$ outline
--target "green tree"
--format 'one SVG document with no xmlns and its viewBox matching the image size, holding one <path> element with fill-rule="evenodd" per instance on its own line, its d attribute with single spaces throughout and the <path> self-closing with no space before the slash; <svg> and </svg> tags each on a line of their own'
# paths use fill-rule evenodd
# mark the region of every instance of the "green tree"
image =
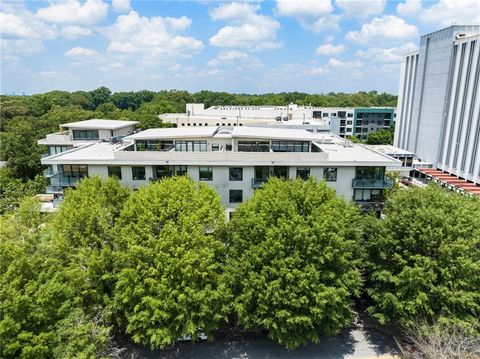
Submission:
<svg viewBox="0 0 480 359">
<path fill-rule="evenodd" d="M 39 203 L 34 199 L 26 198 L 15 213 L 0 217 L 0 350 L 0 358 L 32 358 L 73 357 L 84 358 L 101 356 L 92 354 L 105 352 L 110 328 L 102 326 L 85 314 L 77 304 L 76 290 L 67 272 L 63 270 L 62 261 L 57 252 L 48 240 L 49 237 L 43 226 L 45 219 L 39 212 Z M 66 346 L 72 346 L 75 342 L 75 356 L 61 354 Z M 96 330 L 86 331 L 83 326 L 87 325 Z M 83 323 L 74 319 L 72 315 L 83 319 Z M 71 331 L 65 332 L 66 320 Z M 72 344 L 67 344 L 62 340 L 68 340 Z"/>
<path fill-rule="evenodd" d="M 480 200 L 471 198 L 447 191 L 435 185 L 430 185 L 424 189 L 416 189 L 412 188 L 395 192 L 390 198 L 384 210 L 385 220 L 370 219 L 365 228 L 364 247 L 367 253 L 366 268 L 368 274 L 366 288 L 373 301 L 370 312 L 382 322 L 397 321 L 403 326 L 408 327 L 420 318 L 427 320 L 434 320 L 441 316 L 465 323 L 479 329 L 478 314 L 480 310 Z"/>
<path fill-rule="evenodd" d="M 111 90 L 106 87 L 103 86 L 91 91 L 89 91 L 89 92 L 92 97 L 93 102 L 96 108 L 97 107 L 104 103 L 109 102 L 111 94 Z"/>
<path fill-rule="evenodd" d="M 393 144 L 393 140 L 394 130 L 392 129 L 384 129 L 380 130 L 377 130 L 379 131 L 369 133 L 365 141 L 366 144 L 375 145 L 389 145 Z"/>
<path fill-rule="evenodd" d="M 208 333 L 217 328 L 218 324 L 225 316 L 226 290 L 220 280 L 224 251 L 222 243 L 214 237 L 214 233 L 224 221 L 224 209 L 215 190 L 204 184 L 198 184 L 185 177 L 179 177 L 148 185 L 135 192 L 126 203 L 119 222 L 118 252 L 116 256 L 118 279 L 115 291 L 115 310 L 123 319 L 122 324 L 135 342 L 156 348 L 171 344 L 186 335 L 196 339 L 201 332 Z"/>
<path fill-rule="evenodd" d="M 355 255 L 359 232 L 359 213 L 357 208 L 336 196 L 334 191 L 323 182 L 297 180 L 289 181 L 270 179 L 261 190 L 256 191 L 253 197 L 238 208 L 228 226 L 227 237 L 228 250 L 227 281 L 233 292 L 233 306 L 239 325 L 248 329 L 265 329 L 271 339 L 289 348 L 312 342 L 318 342 L 320 334 L 333 335 L 351 322 L 351 298 L 359 293 L 361 283 L 360 272 L 356 269 Z"/>
<path fill-rule="evenodd" d="M 81 294 L 82 301 L 87 309 L 107 305 L 113 293 L 114 282 L 112 253 L 114 240 L 116 235 L 115 226 L 121 210 L 130 193 L 128 187 L 123 187 L 115 177 L 104 180 L 98 177 L 84 178 L 77 186 L 75 190 L 71 189 L 66 191 L 64 200 L 54 218 L 51 226 L 52 236 L 59 252 L 68 254 L 63 264 L 64 268 L 71 271 L 72 281 L 76 282 L 75 286 Z M 84 268 L 80 274 L 78 268 Z"/>
</svg>

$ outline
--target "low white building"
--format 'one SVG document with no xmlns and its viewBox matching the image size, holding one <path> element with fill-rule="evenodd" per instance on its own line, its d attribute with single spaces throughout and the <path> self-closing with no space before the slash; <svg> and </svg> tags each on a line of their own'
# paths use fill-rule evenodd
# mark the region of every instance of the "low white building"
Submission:
<svg viewBox="0 0 480 359">
<path fill-rule="evenodd" d="M 365 205 L 380 205 L 383 200 L 383 189 L 392 187 L 393 182 L 385 177 L 385 168 L 400 166 L 401 162 L 362 145 L 354 144 L 330 133 L 312 133 L 304 130 L 279 128 L 236 127 L 231 129 L 213 126 L 202 127 L 149 129 L 126 137 L 120 142 L 93 142 L 42 159 L 42 164 L 51 166 L 52 173 L 50 191 L 58 194 L 59 199 L 64 188 L 73 186 L 83 177 L 97 175 L 101 177 L 117 176 L 124 185 L 136 188 L 172 175 L 187 175 L 194 180 L 207 183 L 217 190 L 228 212 L 233 211 L 270 177 L 292 178 L 312 176 L 326 181 L 341 196 Z"/>
<path fill-rule="evenodd" d="M 204 104 L 193 103 L 195 104 L 186 104 L 186 113 L 168 113 L 158 116 L 163 122 L 173 124 L 174 127 L 200 127 L 211 126 L 234 127 L 248 126 L 259 127 L 280 127 L 292 129 L 303 129 L 313 132 L 331 132 L 343 138 L 350 136 L 355 136 L 361 139 L 365 139 L 369 133 L 388 128 L 394 123 L 395 113 L 395 108 L 386 107 L 352 108 L 301 106 L 293 104 L 286 106 L 213 106 L 205 109 Z"/>
</svg>

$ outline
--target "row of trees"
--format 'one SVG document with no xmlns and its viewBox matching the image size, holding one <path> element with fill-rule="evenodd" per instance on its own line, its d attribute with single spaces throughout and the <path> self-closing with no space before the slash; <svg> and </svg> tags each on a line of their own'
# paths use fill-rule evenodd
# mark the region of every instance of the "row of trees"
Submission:
<svg viewBox="0 0 480 359">
<path fill-rule="evenodd" d="M 320 336 L 334 334 L 352 322 L 352 308 L 358 296 L 368 296 L 371 313 L 383 323 L 393 322 L 407 328 L 412 326 L 417 318 L 454 322 L 472 334 L 479 334 L 480 290 L 480 201 L 448 192 L 436 187 L 398 191 L 391 196 L 385 210 L 386 220 L 361 215 L 354 205 L 337 196 L 324 182 L 272 179 L 250 199 L 240 206 L 230 222 L 226 223 L 220 199 L 214 189 L 180 176 L 148 185 L 135 192 L 121 186 L 116 179 L 85 178 L 75 190 L 69 190 L 59 212 L 43 216 L 38 213 L 38 204 L 28 199 L 13 213 L 1 217 L 0 269 L 0 330 L 2 357 L 42 358 L 53 357 L 102 357 L 118 353 L 114 338 L 125 335 L 135 342 L 155 348 L 166 346 L 186 336 L 196 339 L 203 333 L 213 336 L 216 329 L 225 325 L 266 332 L 271 339 L 289 348 L 320 340 Z"/>
</svg>

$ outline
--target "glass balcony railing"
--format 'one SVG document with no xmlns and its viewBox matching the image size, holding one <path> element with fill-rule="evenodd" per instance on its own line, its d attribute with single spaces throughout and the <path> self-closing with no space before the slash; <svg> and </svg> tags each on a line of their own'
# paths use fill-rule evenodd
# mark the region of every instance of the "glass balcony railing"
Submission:
<svg viewBox="0 0 480 359">
<path fill-rule="evenodd" d="M 252 178 L 252 188 L 257 189 L 261 187 L 268 179 L 266 178 Z"/>
<path fill-rule="evenodd" d="M 68 187 L 75 186 L 77 182 L 82 178 L 78 177 L 68 177 L 54 176 L 50 178 L 50 182 L 52 187 Z"/>
<path fill-rule="evenodd" d="M 355 188 L 366 188 L 375 189 L 392 188 L 394 183 L 394 180 L 386 178 L 380 179 L 364 179 L 354 178 L 352 181 L 352 187 Z"/>
</svg>

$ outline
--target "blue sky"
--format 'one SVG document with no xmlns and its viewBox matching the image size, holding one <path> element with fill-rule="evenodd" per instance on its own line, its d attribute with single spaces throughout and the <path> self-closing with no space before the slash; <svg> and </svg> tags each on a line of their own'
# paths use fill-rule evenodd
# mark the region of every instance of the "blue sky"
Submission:
<svg viewBox="0 0 480 359">
<path fill-rule="evenodd" d="M 115 91 L 177 89 L 196 91 L 204 89 L 233 92 L 257 93 L 291 91 L 315 93 L 368 91 L 373 90 L 397 93 L 400 62 L 403 55 L 415 51 L 420 36 L 452 24 L 480 24 L 480 2 L 476 0 L 397 1 L 373 0 L 288 0 L 266 1 L 187 1 L 70 0 L 66 1 L 2 1 L 0 8 L 1 52 L 1 93 L 37 93 L 52 90 L 90 90 L 104 85 Z"/>
</svg>

